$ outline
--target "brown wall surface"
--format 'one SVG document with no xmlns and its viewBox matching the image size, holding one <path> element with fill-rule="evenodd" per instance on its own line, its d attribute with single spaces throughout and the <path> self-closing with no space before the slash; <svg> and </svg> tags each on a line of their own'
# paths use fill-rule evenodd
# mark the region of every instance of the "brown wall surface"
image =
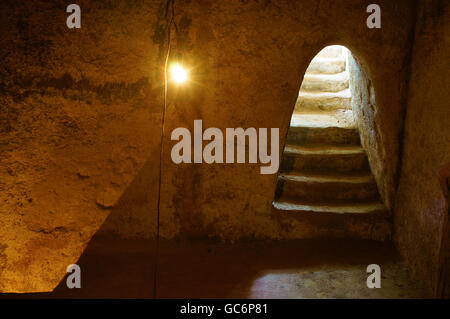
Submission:
<svg viewBox="0 0 450 319">
<path fill-rule="evenodd" d="M 99 228 L 110 212 L 110 207 L 118 200 L 151 155 L 159 150 L 160 115 L 162 103 L 162 65 L 164 34 L 164 4 L 160 2 L 124 1 L 77 1 L 81 8 L 82 29 L 67 29 L 66 1 L 1 1 L 0 6 L 0 84 L 0 131 L 0 212 L 0 292 L 49 291 L 62 279 L 68 265 L 76 262 L 90 238 Z M 133 232 L 138 233 L 141 221 L 132 220 Z M 148 192 L 157 186 L 149 179 Z M 152 218 L 143 214 L 136 219 Z"/>
<path fill-rule="evenodd" d="M 34 0 L 24 4 L 3 0 L 0 5 L 0 79 L 1 122 L 0 183 L 0 291 L 49 291 L 60 281 L 68 265 L 75 262 L 92 236 L 110 214 L 103 231 L 127 237 L 153 237 L 155 233 L 156 200 L 159 158 L 166 26 L 164 1 L 113 0 L 97 2 L 77 1 L 82 9 L 82 29 L 69 30 L 66 26 L 66 3 Z M 192 128 L 194 119 L 203 119 L 203 127 L 234 128 L 280 128 L 280 151 L 284 145 L 284 138 L 305 70 L 316 53 L 326 45 L 341 44 L 350 49 L 373 84 L 376 95 L 376 109 L 373 118 L 380 140 L 385 194 L 394 193 L 406 87 L 406 81 L 414 18 L 413 1 L 378 1 L 382 9 L 382 29 L 368 29 L 366 8 L 370 1 L 349 0 L 333 1 L 175 1 L 175 21 L 178 31 L 172 33 L 172 57 L 179 57 L 190 68 L 191 81 L 178 89 L 170 84 L 164 143 L 161 208 L 161 236 L 167 239 L 181 236 L 218 238 L 229 241 L 247 238 L 291 239 L 320 236 L 316 230 L 296 221 L 282 222 L 272 216 L 271 205 L 275 189 L 276 175 L 260 175 L 260 164 L 174 164 L 170 158 L 170 149 L 176 143 L 170 140 L 170 132 L 177 127 Z"/>
<path fill-rule="evenodd" d="M 445 206 L 445 199 L 439 184 L 438 172 L 441 167 L 450 161 L 450 109 L 449 104 L 450 96 L 448 74 L 450 67 L 450 4 L 445 1 L 419 1 L 418 16 L 410 77 L 404 142 L 399 189 L 396 200 L 395 221 L 395 242 L 418 278 L 426 282 L 431 288 L 435 289 L 437 282 L 439 254 L 445 217 L 447 213 Z"/>
</svg>

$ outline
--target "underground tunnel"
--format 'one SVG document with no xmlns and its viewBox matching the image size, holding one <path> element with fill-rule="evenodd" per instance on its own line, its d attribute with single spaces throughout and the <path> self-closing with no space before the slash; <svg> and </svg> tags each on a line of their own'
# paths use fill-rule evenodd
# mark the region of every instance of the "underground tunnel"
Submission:
<svg viewBox="0 0 450 319">
<path fill-rule="evenodd" d="M 80 0 L 66 12 L 67 2 L 35 0 L 28 2 L 4 1 L 0 2 L 0 178 L 0 298 L 264 298 L 377 299 L 448 298 L 450 294 L 450 249 L 448 210 L 450 147 L 449 69 L 450 4 L 437 0 L 377 0 L 382 16 L 380 24 L 368 23 L 367 3 L 355 0 L 321 1 L 196 1 Z M 369 269 L 381 269 L 380 285 L 371 282 Z"/>
</svg>

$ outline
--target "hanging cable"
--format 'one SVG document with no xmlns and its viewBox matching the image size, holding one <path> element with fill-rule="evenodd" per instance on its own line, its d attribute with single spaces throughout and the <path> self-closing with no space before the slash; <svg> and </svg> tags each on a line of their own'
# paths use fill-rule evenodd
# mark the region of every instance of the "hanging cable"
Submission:
<svg viewBox="0 0 450 319">
<path fill-rule="evenodd" d="M 154 269 L 153 292 L 153 297 L 156 298 L 157 296 L 157 279 L 158 267 L 159 251 L 160 229 L 160 214 L 161 192 L 162 175 L 163 155 L 164 132 L 165 122 L 165 116 L 167 105 L 168 81 L 167 73 L 168 63 L 171 47 L 171 29 L 172 25 L 176 26 L 174 22 L 174 0 L 167 0 L 166 7 L 165 15 L 167 24 L 167 51 L 164 64 L 164 106 L 162 112 L 162 124 L 161 128 L 160 149 L 159 174 L 158 183 L 157 211 L 157 223 L 156 238 L 155 261 Z M 170 20 L 168 18 L 170 9 L 171 7 Z"/>
</svg>

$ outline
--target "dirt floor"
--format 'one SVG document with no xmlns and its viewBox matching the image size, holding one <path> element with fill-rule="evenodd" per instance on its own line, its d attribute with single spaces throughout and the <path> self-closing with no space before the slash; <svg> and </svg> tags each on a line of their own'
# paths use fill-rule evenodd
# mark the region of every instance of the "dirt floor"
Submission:
<svg viewBox="0 0 450 319">
<path fill-rule="evenodd" d="M 161 298 L 426 298 L 432 296 L 418 284 L 399 260 L 395 251 L 391 245 L 372 241 L 327 240 L 302 240 L 285 242 L 260 242 L 229 244 L 201 241 L 160 242 L 160 252 L 157 265 L 158 272 L 156 297 Z M 120 240 L 102 237 L 93 239 L 78 262 L 81 267 L 82 277 L 82 289 L 68 289 L 64 279 L 52 293 L 30 294 L 5 294 L 0 297 L 77 298 L 154 298 L 155 241 Z M 380 265 L 382 273 L 381 289 L 369 289 L 366 285 L 366 266 L 374 263 Z"/>
</svg>

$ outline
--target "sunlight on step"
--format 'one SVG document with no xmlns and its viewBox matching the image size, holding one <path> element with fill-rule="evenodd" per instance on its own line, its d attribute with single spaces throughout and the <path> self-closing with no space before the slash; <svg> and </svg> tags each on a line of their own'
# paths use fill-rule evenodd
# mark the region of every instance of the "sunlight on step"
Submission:
<svg viewBox="0 0 450 319">
<path fill-rule="evenodd" d="M 361 140 L 352 109 L 352 100 L 349 69 L 348 64 L 350 51 L 343 46 L 333 45 L 322 49 L 311 61 L 305 73 L 291 119 L 281 163 L 272 207 L 279 213 L 280 218 L 296 218 L 301 216 L 302 220 L 308 220 L 308 225 L 313 225 L 314 231 L 324 236 L 338 233 L 343 236 L 367 238 L 389 238 L 391 229 L 390 222 L 387 217 L 388 211 L 380 200 L 376 182 L 369 165 L 367 154 L 361 144 Z M 269 275 L 268 282 L 273 281 Z"/>
</svg>

